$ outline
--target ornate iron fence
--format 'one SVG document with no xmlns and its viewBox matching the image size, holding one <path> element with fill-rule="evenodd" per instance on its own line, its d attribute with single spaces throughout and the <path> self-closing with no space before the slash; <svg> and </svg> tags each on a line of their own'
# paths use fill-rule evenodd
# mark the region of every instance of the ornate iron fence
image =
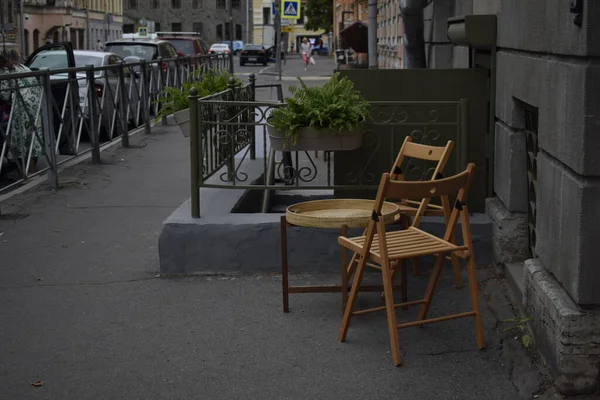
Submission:
<svg viewBox="0 0 600 400">
<path fill-rule="evenodd" d="M 232 188 L 248 190 L 264 190 L 263 213 L 267 211 L 270 193 L 274 190 L 325 190 L 342 191 L 337 196 L 359 190 L 376 190 L 381 173 L 390 168 L 404 139 L 408 134 L 417 143 L 444 145 L 449 140 L 456 140 L 459 145 L 449 161 L 452 170 L 459 171 L 466 160 L 466 120 L 467 100 L 430 102 L 372 102 L 371 119 L 366 123 L 362 148 L 353 151 L 327 152 L 321 158 L 317 152 L 285 152 L 277 154 L 270 146 L 266 128 L 271 110 L 285 106 L 283 102 L 254 101 L 255 82 L 252 76 L 250 84 L 240 88 L 229 88 L 226 92 L 200 99 L 192 97 L 190 102 L 191 138 L 191 196 L 193 217 L 200 217 L 200 187 L 215 188 Z M 408 179 L 429 179 L 435 166 L 427 162 L 407 159 L 403 167 Z M 388 149 L 386 159 L 373 159 L 381 148 Z"/>
<path fill-rule="evenodd" d="M 47 172 L 52 186 L 58 189 L 58 168 L 61 164 L 91 151 L 92 162 L 99 163 L 101 147 L 120 139 L 124 147 L 129 146 L 129 131 L 141 129 L 148 135 L 151 131 L 151 125 L 160 107 L 157 101 L 166 86 L 180 87 L 183 83 L 202 79 L 203 73 L 210 69 L 224 71 L 229 69 L 229 58 L 219 55 L 182 58 L 96 67 L 90 66 L 57 70 L 46 70 L 0 75 L 0 193 L 4 193 L 22 184 L 32 177 Z"/>
</svg>

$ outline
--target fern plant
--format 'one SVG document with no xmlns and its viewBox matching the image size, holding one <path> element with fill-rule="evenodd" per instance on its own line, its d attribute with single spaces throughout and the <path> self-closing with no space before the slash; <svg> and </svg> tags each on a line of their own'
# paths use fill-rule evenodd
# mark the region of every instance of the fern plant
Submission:
<svg viewBox="0 0 600 400">
<path fill-rule="evenodd" d="M 189 108 L 189 97 L 192 88 L 196 89 L 200 98 L 204 97 L 226 90 L 229 84 L 230 78 L 234 78 L 236 87 L 242 84 L 241 80 L 227 72 L 220 72 L 215 69 L 211 69 L 205 72 L 197 71 L 198 74 L 196 82 L 186 82 L 181 85 L 181 88 L 173 87 L 167 87 L 162 90 L 159 96 L 153 103 L 161 106 L 156 116 L 155 121 L 174 113 Z"/>
<path fill-rule="evenodd" d="M 273 110 L 269 118 L 269 123 L 280 132 L 291 139 L 292 143 L 296 145 L 298 129 L 305 127 L 311 127 L 319 131 L 327 131 L 334 135 L 341 132 L 351 131 L 367 120 L 370 114 L 370 106 L 367 100 L 354 88 L 354 84 L 346 77 L 341 78 L 338 72 L 322 86 L 307 86 L 302 79 L 298 78 L 300 85 L 288 88 L 294 97 L 284 99 L 287 106 Z"/>
</svg>

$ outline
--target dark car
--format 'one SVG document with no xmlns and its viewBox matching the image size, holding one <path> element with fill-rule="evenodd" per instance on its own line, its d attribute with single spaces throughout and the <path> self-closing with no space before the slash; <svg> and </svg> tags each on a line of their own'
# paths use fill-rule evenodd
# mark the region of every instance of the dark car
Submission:
<svg viewBox="0 0 600 400">
<path fill-rule="evenodd" d="M 267 65 L 268 61 L 268 57 L 266 49 L 262 45 L 258 45 L 246 44 L 242 49 L 240 56 L 240 66 L 243 66 L 247 63 L 251 63 Z"/>
<path fill-rule="evenodd" d="M 168 59 L 173 59 L 184 55 L 178 52 L 172 43 L 164 40 L 151 40 L 129 39 L 122 39 L 120 40 L 112 41 L 105 43 L 105 51 L 116 54 L 125 60 L 125 62 L 135 63 L 141 60 L 153 61 L 159 58 Z M 175 63 L 170 64 L 164 61 L 161 67 L 164 71 L 169 67 L 176 67 Z"/>
<path fill-rule="evenodd" d="M 65 132 L 72 132 L 76 129 L 77 121 L 73 120 L 71 106 L 79 104 L 79 94 L 77 89 L 70 85 L 71 82 L 77 82 L 77 76 L 75 72 L 69 72 L 62 74 L 54 74 L 50 75 L 50 86 L 52 94 L 53 103 L 53 118 L 55 134 L 58 139 L 61 128 L 61 122 L 63 125 L 62 130 Z M 73 49 L 70 42 L 56 43 L 48 44 L 39 48 L 32 53 L 25 62 L 26 66 L 35 71 L 41 68 L 58 69 L 74 68 L 76 64 Z M 62 134 L 59 140 L 59 150 L 60 154 L 74 154 L 74 150 L 73 143 L 69 143 L 66 134 Z M 72 98 L 69 102 L 69 96 Z"/>
<path fill-rule="evenodd" d="M 209 51 L 207 46 L 200 36 L 192 32 L 157 32 L 157 36 L 162 40 L 168 41 L 181 53 L 187 56 L 207 55 Z"/>
</svg>

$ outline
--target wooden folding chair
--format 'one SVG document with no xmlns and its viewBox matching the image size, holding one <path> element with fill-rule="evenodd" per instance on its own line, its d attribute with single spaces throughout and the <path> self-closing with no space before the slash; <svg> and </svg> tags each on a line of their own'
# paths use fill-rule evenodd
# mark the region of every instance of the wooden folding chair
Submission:
<svg viewBox="0 0 600 400">
<path fill-rule="evenodd" d="M 454 142 L 450 139 L 445 146 L 433 146 L 413 143 L 411 137 L 407 136 L 404 141 L 390 172 L 392 179 L 405 181 L 405 174 L 401 166 L 406 159 L 427 161 L 437 163 L 431 174 L 431 180 L 443 178 L 443 171 L 454 147 Z M 422 203 L 422 200 L 404 198 L 397 203 L 400 207 L 403 216 L 402 221 L 405 229 L 410 225 L 410 218 L 414 217 L 413 226 L 418 227 L 421 220 L 422 216 L 442 216 L 447 226 L 451 211 L 449 203 L 442 197 L 442 205 L 428 204 L 421 216 L 417 214 L 419 207 Z M 452 255 L 451 260 L 453 268 L 454 286 L 458 288 L 462 287 L 462 282 L 459 263 L 456 257 Z M 419 267 L 418 258 L 414 258 L 410 260 L 413 268 L 413 275 L 419 275 Z M 401 268 L 405 268 L 403 264 Z"/>
<path fill-rule="evenodd" d="M 358 254 L 358 264 L 339 333 L 339 340 L 344 341 L 347 333 L 351 316 L 386 310 L 393 363 L 398 366 L 401 362 L 397 329 L 470 316 L 474 317 L 477 347 L 481 349 L 485 347 L 484 333 L 479 301 L 475 262 L 469 220 L 468 208 L 464 201 L 471 182 L 474 165 L 470 163 L 465 171 L 452 177 L 431 181 L 411 182 L 391 180 L 390 173 L 383 174 L 375 202 L 372 219 L 367 227 L 366 235 L 353 238 L 339 237 L 338 242 L 344 247 Z M 416 216 L 422 215 L 432 197 L 443 197 L 449 203 L 449 196 L 458 192 L 456 202 L 448 222 L 444 237 L 440 238 L 418 229 L 414 224 L 406 230 L 387 232 L 383 218 L 379 218 L 383 202 L 387 198 L 423 198 Z M 467 263 L 467 272 L 472 311 L 465 312 L 436 318 L 426 319 L 427 315 L 445 257 L 449 253 L 465 259 Z M 395 304 L 392 291 L 393 269 L 399 261 L 429 255 L 437 255 L 435 263 L 424 298 L 420 300 Z M 353 310 L 364 271 L 369 261 L 375 262 L 382 273 L 385 302 L 385 306 L 356 311 Z M 396 322 L 396 308 L 421 305 L 418 320 L 398 325 Z M 450 241 L 460 216 L 464 244 L 460 247 Z"/>
</svg>

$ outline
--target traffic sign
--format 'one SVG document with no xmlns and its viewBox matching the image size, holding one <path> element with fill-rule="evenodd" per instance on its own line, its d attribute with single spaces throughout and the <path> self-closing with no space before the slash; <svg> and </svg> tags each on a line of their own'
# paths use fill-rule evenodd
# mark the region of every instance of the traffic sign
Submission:
<svg viewBox="0 0 600 400">
<path fill-rule="evenodd" d="M 282 14 L 281 17 L 285 19 L 298 19 L 300 16 L 300 0 L 283 0 Z"/>
<path fill-rule="evenodd" d="M 271 12 L 272 10 L 272 15 L 276 15 L 277 10 L 278 6 L 277 7 L 277 2 L 272 2 L 272 7 Z"/>
<path fill-rule="evenodd" d="M 138 36 L 143 38 L 148 37 L 148 28 L 146 27 L 139 27 L 138 30 Z"/>
<path fill-rule="evenodd" d="M 291 33 L 293 31 L 293 27 L 291 26 L 285 26 L 281 27 L 281 32 L 284 33 Z"/>
</svg>

